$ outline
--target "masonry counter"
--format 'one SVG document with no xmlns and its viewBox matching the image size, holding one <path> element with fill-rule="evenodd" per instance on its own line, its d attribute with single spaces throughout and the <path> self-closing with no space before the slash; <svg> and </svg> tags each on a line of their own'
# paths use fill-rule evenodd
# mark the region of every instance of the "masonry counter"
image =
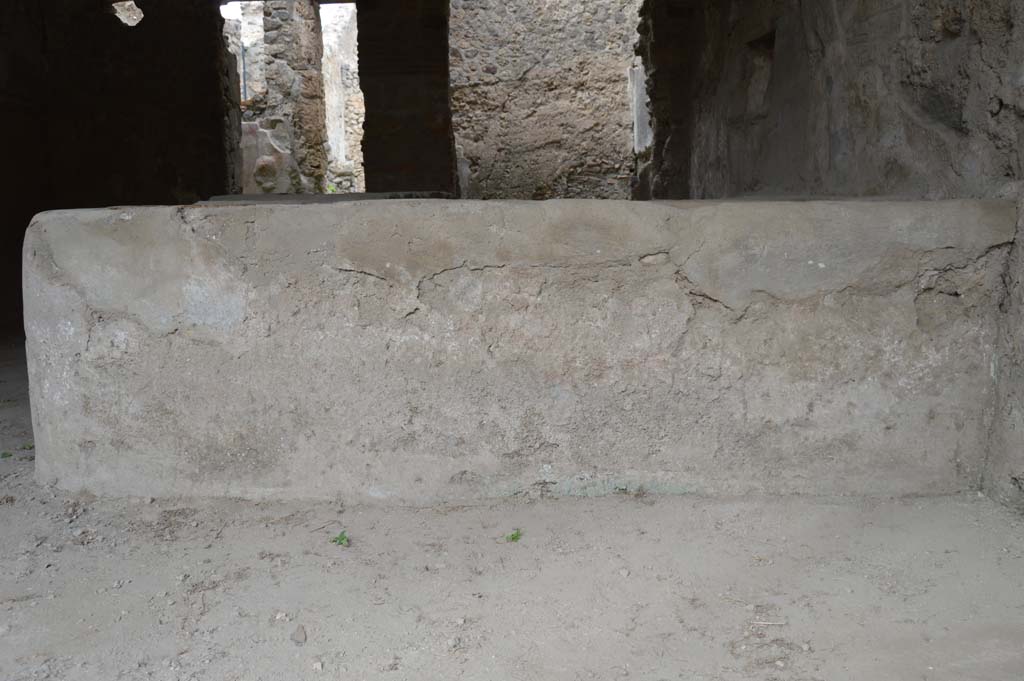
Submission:
<svg viewBox="0 0 1024 681">
<path fill-rule="evenodd" d="M 38 479 L 64 488 L 111 495 L 341 498 L 347 501 L 418 505 L 528 494 L 586 495 L 619 492 L 722 494 L 931 494 L 977 489 L 995 409 L 998 314 L 1016 216 L 1013 204 L 995 201 L 686 202 L 554 201 L 543 202 L 392 200 L 305 204 L 282 202 L 57 211 L 39 214 L 29 229 L 24 248 L 25 315 Z"/>
</svg>

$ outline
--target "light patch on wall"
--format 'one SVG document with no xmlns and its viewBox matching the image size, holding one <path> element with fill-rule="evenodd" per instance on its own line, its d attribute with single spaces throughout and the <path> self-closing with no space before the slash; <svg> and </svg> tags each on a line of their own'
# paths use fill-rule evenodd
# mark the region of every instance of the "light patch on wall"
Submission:
<svg viewBox="0 0 1024 681">
<path fill-rule="evenodd" d="M 144 14 L 140 8 L 135 4 L 134 0 L 127 0 L 120 2 L 115 2 L 112 6 L 115 14 L 120 21 L 129 27 L 133 27 L 139 24 L 144 18 Z"/>
<path fill-rule="evenodd" d="M 241 2 L 233 2 L 221 6 L 220 10 L 221 14 L 224 19 L 240 21 L 242 19 Z"/>
</svg>

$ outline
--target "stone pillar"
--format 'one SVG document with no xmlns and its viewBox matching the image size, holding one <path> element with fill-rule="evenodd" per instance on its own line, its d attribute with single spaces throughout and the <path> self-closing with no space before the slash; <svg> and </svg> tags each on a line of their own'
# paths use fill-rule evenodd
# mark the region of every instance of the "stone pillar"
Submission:
<svg viewBox="0 0 1024 681">
<path fill-rule="evenodd" d="M 321 69 L 323 47 L 318 4 L 317 0 L 267 0 L 264 4 L 264 39 L 266 50 L 267 109 L 265 119 L 272 124 L 275 140 L 285 143 L 291 150 L 297 165 L 290 180 L 290 191 L 296 193 L 324 193 L 328 163 L 326 149 L 327 137 L 323 79 Z"/>
</svg>

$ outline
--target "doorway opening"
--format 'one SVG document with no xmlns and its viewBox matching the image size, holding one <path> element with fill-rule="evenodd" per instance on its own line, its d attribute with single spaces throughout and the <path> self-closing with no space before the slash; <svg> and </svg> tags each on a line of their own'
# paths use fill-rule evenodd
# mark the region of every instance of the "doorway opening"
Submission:
<svg viewBox="0 0 1024 681">
<path fill-rule="evenodd" d="M 309 194 L 362 192 L 366 189 L 361 146 L 365 107 L 359 78 L 357 10 L 355 4 L 320 5 L 313 0 L 294 2 L 267 0 L 226 3 L 221 8 L 226 43 L 236 62 L 241 109 L 242 192 L 248 194 L 303 193 Z"/>
</svg>

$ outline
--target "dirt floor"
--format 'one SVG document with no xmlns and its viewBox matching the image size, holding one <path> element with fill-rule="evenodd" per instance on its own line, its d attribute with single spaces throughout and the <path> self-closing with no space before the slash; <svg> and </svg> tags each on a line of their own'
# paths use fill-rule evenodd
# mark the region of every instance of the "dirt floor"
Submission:
<svg viewBox="0 0 1024 681">
<path fill-rule="evenodd" d="M 22 367 L 17 358 L 0 362 L 0 448 L 12 455 L 0 459 L 0 679 L 116 680 L 471 679 L 818 680 L 1021 681 L 1024 677 L 1024 519 L 978 496 L 896 500 L 799 498 L 722 500 L 620 497 L 586 500 L 517 499 L 489 505 L 428 510 L 347 508 L 342 504 L 169 500 L 102 500 L 39 487 L 32 479 L 31 440 Z M 330 543 L 344 529 L 350 545 Z M 505 538 L 519 527 L 519 541 Z"/>
</svg>

